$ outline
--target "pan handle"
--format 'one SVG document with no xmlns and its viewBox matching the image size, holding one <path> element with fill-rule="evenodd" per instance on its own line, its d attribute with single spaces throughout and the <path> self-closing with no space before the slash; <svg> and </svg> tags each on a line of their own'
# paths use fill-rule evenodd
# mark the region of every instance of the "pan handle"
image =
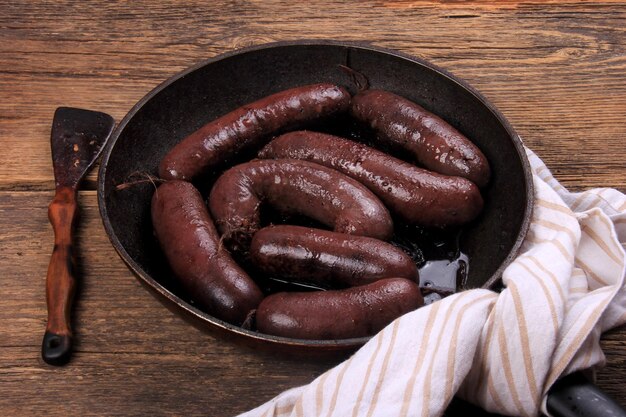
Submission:
<svg viewBox="0 0 626 417">
<path fill-rule="evenodd" d="M 559 379 L 548 392 L 547 403 L 547 409 L 550 414 L 555 417 L 626 417 L 626 410 L 614 400 L 592 383 L 582 374 L 582 373 L 578 372 Z"/>
</svg>

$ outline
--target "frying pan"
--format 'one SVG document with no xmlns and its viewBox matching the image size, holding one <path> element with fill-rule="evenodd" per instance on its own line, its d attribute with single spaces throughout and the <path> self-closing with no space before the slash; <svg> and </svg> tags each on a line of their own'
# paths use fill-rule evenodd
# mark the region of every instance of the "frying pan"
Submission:
<svg viewBox="0 0 626 417">
<path fill-rule="evenodd" d="M 247 345 L 292 355 L 314 356 L 353 350 L 366 342 L 368 338 L 337 340 L 301 340 L 260 334 L 228 324 L 197 309 L 172 277 L 153 235 L 150 217 L 150 202 L 155 186 L 148 181 L 138 181 L 132 186 L 120 189 L 119 185 L 129 183 L 142 176 L 156 176 L 158 163 L 169 149 L 183 138 L 206 123 L 244 104 L 284 89 L 319 82 L 330 82 L 350 87 L 351 79 L 337 67 L 342 64 L 365 75 L 372 87 L 394 92 L 428 108 L 458 129 L 479 146 L 491 164 L 492 180 L 484 192 L 485 206 L 480 218 L 463 229 L 458 246 L 470 259 L 466 287 L 500 289 L 502 271 L 516 256 L 529 226 L 533 202 L 532 177 L 520 138 L 501 114 L 480 93 L 445 71 L 422 60 L 393 51 L 361 44 L 329 41 L 299 41 L 275 43 L 248 48 L 210 59 L 171 78 L 153 90 L 133 107 L 114 132 L 104 152 L 98 179 L 98 201 L 105 229 L 118 253 L 140 280 L 168 307 L 201 328 Z M 201 191 L 207 191 L 203 185 L 212 182 L 210 177 L 196 182 Z"/>
</svg>

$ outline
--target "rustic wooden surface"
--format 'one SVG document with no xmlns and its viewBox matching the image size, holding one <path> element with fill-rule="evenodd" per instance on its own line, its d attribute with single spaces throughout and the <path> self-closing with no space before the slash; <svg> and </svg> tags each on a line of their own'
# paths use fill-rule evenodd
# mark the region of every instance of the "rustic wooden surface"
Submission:
<svg viewBox="0 0 626 417">
<path fill-rule="evenodd" d="M 80 196 L 82 219 L 78 230 L 82 281 L 74 322 L 78 339 L 72 363 L 62 368 L 51 368 L 41 361 L 39 351 L 46 318 L 44 283 L 53 237 L 45 212 L 54 192 L 49 145 L 50 121 L 56 106 L 67 105 L 109 112 L 118 122 L 136 101 L 169 76 L 208 57 L 240 47 L 272 41 L 305 38 L 329 38 L 367 41 L 425 58 L 455 73 L 481 91 L 502 111 L 526 141 L 547 163 L 564 185 L 577 190 L 601 185 L 626 191 L 626 3 L 533 2 L 473 2 L 441 3 L 402 1 L 350 2 L 236 1 L 192 2 L 160 1 L 118 1 L 60 2 L 0 0 L 0 288 L 0 415 L 194 415 L 227 416 L 250 409 L 287 388 L 306 383 L 332 365 L 333 361 L 291 360 L 263 355 L 204 334 L 167 310 L 136 281 L 113 250 L 103 230 L 97 210 L 94 172 L 87 178 Z M 626 329 L 604 335 L 607 367 L 597 375 L 600 386 L 626 405 Z"/>
</svg>

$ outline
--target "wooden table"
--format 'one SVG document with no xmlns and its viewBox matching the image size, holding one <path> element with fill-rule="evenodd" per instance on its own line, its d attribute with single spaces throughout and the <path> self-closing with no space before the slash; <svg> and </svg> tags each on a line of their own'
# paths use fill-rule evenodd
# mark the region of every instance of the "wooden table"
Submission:
<svg viewBox="0 0 626 417">
<path fill-rule="evenodd" d="M 441 3 L 402 1 L 353 2 L 233 1 L 196 2 L 138 1 L 45 2 L 2 0 L 0 6 L 0 215 L 0 411 L 1 415 L 192 415 L 227 416 L 250 409 L 288 388 L 306 383 L 338 361 L 288 360 L 241 348 L 200 331 L 167 310 L 140 285 L 113 250 L 100 223 L 95 194 L 95 172 L 91 174 L 80 192 L 82 219 L 78 228 L 80 261 L 83 274 L 74 320 L 77 342 L 72 362 L 63 368 L 52 368 L 41 362 L 39 350 L 46 319 L 44 282 L 53 236 L 46 216 L 54 188 L 49 146 L 50 123 L 55 107 L 65 105 L 104 111 L 120 120 L 136 101 L 169 76 L 208 57 L 248 45 L 302 38 L 330 38 L 366 41 L 421 57 L 448 69 L 480 90 L 503 112 L 531 148 L 541 156 L 565 186 L 575 190 L 603 186 L 626 190 L 626 3 L 503 2 L 496 5 L 485 2 Z M 606 333 L 603 343 L 607 357 L 607 367 L 598 374 L 598 384 L 626 405 L 626 329 Z"/>
</svg>

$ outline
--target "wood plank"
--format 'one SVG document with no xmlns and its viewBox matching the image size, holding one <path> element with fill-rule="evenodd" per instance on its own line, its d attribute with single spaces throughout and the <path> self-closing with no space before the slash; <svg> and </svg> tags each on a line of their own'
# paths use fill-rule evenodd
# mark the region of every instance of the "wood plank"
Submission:
<svg viewBox="0 0 626 417">
<path fill-rule="evenodd" d="M 53 194 L 46 192 L 0 192 L 0 264 L 2 268 L 0 279 L 3 295 L 0 299 L 0 326 L 5 337 L 0 339 L 0 409 L 5 416 L 30 415 L 230 415 L 250 409 L 286 389 L 309 382 L 338 360 L 296 360 L 259 353 L 198 330 L 168 310 L 141 286 L 115 252 L 104 232 L 97 209 L 95 191 L 81 192 L 81 221 L 78 229 L 80 262 L 83 266 L 80 297 L 75 309 L 76 351 L 70 364 L 62 368 L 53 368 L 43 363 L 39 352 L 46 319 L 45 294 L 45 275 L 53 237 L 46 215 L 46 207 Z"/>
<path fill-rule="evenodd" d="M 4 41 L 0 47 L 0 132 L 4 152 L 0 153 L 0 189 L 44 190 L 53 188 L 48 141 L 51 117 L 55 108 L 61 105 L 77 106 L 109 112 L 119 121 L 137 100 L 167 77 L 206 58 L 244 46 L 270 41 L 303 38 L 338 38 L 367 41 L 425 58 L 467 80 L 498 106 L 529 145 L 541 156 L 566 186 L 575 188 L 602 186 L 626 188 L 624 139 L 626 135 L 625 28 L 626 8 L 610 3 L 586 3 L 554 4 L 546 8 L 539 4 L 509 2 L 496 7 L 492 3 L 465 4 L 439 4 L 416 2 L 363 2 L 356 11 L 352 4 L 332 1 L 293 7 L 292 2 L 274 0 L 265 2 L 223 3 L 186 2 L 184 8 L 166 3 L 137 2 L 131 10 L 125 2 L 90 1 L 84 8 L 72 8 L 70 4 L 52 6 L 44 2 L 0 2 L 0 36 Z M 89 189 L 95 188 L 94 172 L 86 183 Z M 332 15 L 318 12 L 332 8 Z"/>
<path fill-rule="evenodd" d="M 39 351 L 46 318 L 45 293 L 45 275 L 53 238 L 46 216 L 47 205 L 52 197 L 52 192 L 0 192 L 0 262 L 3 272 L 0 276 L 3 295 L 0 299 L 0 320 L 5 338 L 0 339 L 0 378 L 3 394 L 0 398 L 0 408 L 4 415 L 40 414 L 59 415 L 233 415 L 261 404 L 283 390 L 309 382 L 341 359 L 292 359 L 259 353 L 199 330 L 168 310 L 141 286 L 114 251 L 102 227 L 94 191 L 80 192 L 81 219 L 78 229 L 79 262 L 82 266 L 81 290 L 75 310 L 76 351 L 70 364 L 62 368 L 51 368 L 41 361 Z M 617 398 L 625 398 L 624 383 L 626 379 L 626 328 L 607 333 L 602 344 L 607 353 L 607 366 L 598 375 L 598 385 Z M 28 398 L 28 409 L 24 403 L 19 398 Z M 53 397 L 57 408 L 50 409 Z"/>
<path fill-rule="evenodd" d="M 449 70 L 473 85 L 502 111 L 530 147 L 537 152 L 565 185 L 575 190 L 603 185 L 626 191 L 626 26 L 626 2 L 622 1 L 414 1 L 410 0 L 347 2 L 331 0 L 295 3 L 282 0 L 213 1 L 84 1 L 0 1 L 0 239 L 0 326 L 5 337 L 0 340 L 0 409 L 4 415 L 232 415 L 252 408 L 284 390 L 310 381 L 338 360 L 295 360 L 259 354 L 192 327 L 165 308 L 140 285 L 113 250 L 100 223 L 94 191 L 81 192 L 82 219 L 78 229 L 83 279 L 75 316 L 78 339 L 74 359 L 66 368 L 50 368 L 40 360 L 39 350 L 45 323 L 44 280 L 53 237 L 46 213 L 53 187 L 49 145 L 50 122 L 56 106 L 67 105 L 109 112 L 118 122 L 143 95 L 168 77 L 207 58 L 245 46 L 280 40 L 337 38 L 371 43 L 421 57 Z M 604 334 L 602 342 L 608 364 L 598 375 L 598 384 L 626 406 L 626 327 Z M 95 190 L 96 171 L 87 178 L 84 189 Z"/>
</svg>

